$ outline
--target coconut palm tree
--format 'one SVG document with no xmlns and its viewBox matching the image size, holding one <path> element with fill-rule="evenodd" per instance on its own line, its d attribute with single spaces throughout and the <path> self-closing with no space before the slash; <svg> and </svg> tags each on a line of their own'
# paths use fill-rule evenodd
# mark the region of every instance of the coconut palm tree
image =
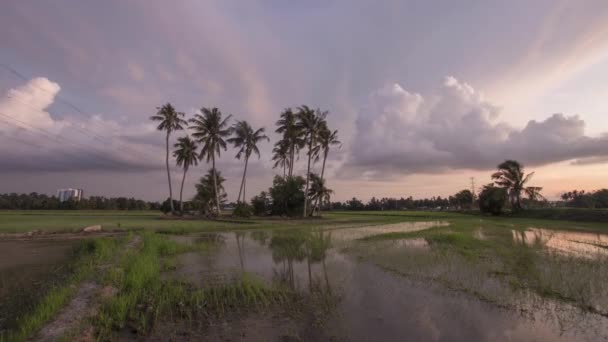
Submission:
<svg viewBox="0 0 608 342">
<path fill-rule="evenodd" d="M 298 120 L 298 116 L 289 107 L 281 113 L 280 118 L 276 123 L 278 127 L 275 132 L 283 135 L 281 143 L 286 145 L 289 152 L 289 161 L 288 165 L 289 169 L 288 175 L 291 177 L 293 175 L 293 171 L 295 156 L 304 145 L 303 134 L 297 124 Z"/>
<path fill-rule="evenodd" d="M 286 176 L 286 169 L 289 168 L 290 164 L 289 146 L 286 140 L 282 139 L 276 143 L 273 149 L 273 156 L 272 160 L 275 162 L 272 168 L 276 168 L 280 165 L 283 169 L 283 178 L 287 177 Z"/>
<path fill-rule="evenodd" d="M 176 159 L 176 165 L 183 167 L 183 176 L 180 189 L 180 211 L 183 215 L 184 210 L 182 197 L 184 184 L 189 167 L 193 165 L 196 166 L 199 160 L 197 151 L 198 147 L 195 142 L 188 136 L 178 138 L 178 142 L 173 146 L 177 149 L 172 153 Z"/>
<path fill-rule="evenodd" d="M 172 196 L 172 188 L 169 163 L 169 141 L 171 133 L 178 130 L 182 130 L 184 125 L 187 123 L 183 118 L 185 113 L 181 112 L 177 112 L 173 106 L 169 102 L 161 107 L 157 107 L 157 113 L 149 118 L 153 121 L 160 121 L 159 125 L 157 126 L 157 130 L 162 131 L 166 131 L 166 166 L 169 188 L 169 200 L 172 214 L 175 211 Z"/>
<path fill-rule="evenodd" d="M 509 200 L 513 209 L 517 210 L 521 209 L 521 196 L 522 192 L 526 194 L 527 197 L 533 200 L 544 197 L 539 193 L 542 189 L 541 187 L 527 186 L 526 185 L 535 173 L 533 172 L 525 175 L 523 165 L 517 161 L 513 160 L 506 160 L 506 161 L 498 165 L 498 171 L 493 174 L 492 178 L 497 185 L 506 189 L 508 193 Z"/>
<path fill-rule="evenodd" d="M 329 153 L 331 146 L 335 146 L 339 145 L 341 148 L 341 143 L 338 139 L 338 130 L 330 131 L 326 125 L 324 125 L 319 134 L 318 140 L 319 144 L 316 146 L 317 150 L 316 154 L 319 155 L 319 151 L 320 149 L 323 155 L 323 160 L 321 174 L 320 179 L 324 181 L 324 173 L 327 157 Z M 318 210 L 318 206 L 319 202 L 317 201 L 315 204 L 315 210 Z"/>
<path fill-rule="evenodd" d="M 192 119 L 189 120 L 191 124 L 190 128 L 195 132 L 192 135 L 202 147 L 199 157 L 201 159 L 205 158 L 207 163 L 211 160 L 213 173 L 216 174 L 216 154 L 219 158 L 222 149 L 227 150 L 227 145 L 224 139 L 231 134 L 231 129 L 227 127 L 231 114 L 222 120 L 222 112 L 217 108 L 208 108 L 204 107 L 200 109 L 200 113 L 195 115 Z M 216 214 L 220 215 L 220 204 L 219 193 L 217 187 L 217 174 L 214 178 L 214 183 L 216 199 Z"/>
<path fill-rule="evenodd" d="M 307 196 L 311 201 L 315 201 L 315 203 L 328 203 L 333 192 L 333 190 L 326 188 L 324 180 L 318 175 L 312 172 L 310 175 L 311 184 L 310 188 L 307 192 Z"/>
<path fill-rule="evenodd" d="M 243 203 L 245 203 L 246 193 L 245 189 L 246 183 L 246 175 L 249 157 L 254 152 L 260 159 L 260 153 L 257 145 L 260 141 L 265 140 L 269 141 L 269 138 L 264 133 L 266 128 L 260 128 L 254 131 L 252 127 L 245 121 L 237 121 L 237 123 L 233 125 L 232 129 L 233 133 L 233 137 L 227 140 L 229 143 L 233 144 L 235 148 L 239 149 L 236 158 L 240 160 L 243 155 L 245 159 L 245 164 L 243 176 L 237 200 L 237 204 L 240 201 L 242 192 Z"/>
<path fill-rule="evenodd" d="M 308 149 L 308 157 L 305 193 L 308 193 L 309 187 L 310 173 L 311 161 L 314 156 L 315 158 L 316 147 L 318 140 L 319 134 L 326 125 L 325 117 L 327 116 L 327 112 L 323 112 L 318 109 L 314 110 L 305 105 L 299 107 L 297 115 L 298 120 L 296 126 L 303 136 Z M 306 197 L 304 204 L 304 216 L 308 216 L 307 205 L 308 201 Z"/>
</svg>

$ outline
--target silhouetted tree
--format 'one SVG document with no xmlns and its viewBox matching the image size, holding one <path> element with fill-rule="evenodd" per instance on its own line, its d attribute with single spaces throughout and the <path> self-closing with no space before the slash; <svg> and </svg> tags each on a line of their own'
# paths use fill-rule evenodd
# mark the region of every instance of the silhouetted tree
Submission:
<svg viewBox="0 0 608 342">
<path fill-rule="evenodd" d="M 265 140 L 269 141 L 269 138 L 264 134 L 265 128 L 260 128 L 254 131 L 252 127 L 245 121 L 238 121 L 233 127 L 233 137 L 227 140 L 229 143 L 233 144 L 235 148 L 239 149 L 236 158 L 241 159 L 244 155 L 245 161 L 244 171 L 237 201 L 237 204 L 241 199 L 241 192 L 242 194 L 243 202 L 245 202 L 246 194 L 245 196 L 246 175 L 249 158 L 253 152 L 260 158 L 260 152 L 257 145 L 260 141 Z"/>
<path fill-rule="evenodd" d="M 169 163 L 169 141 L 171 133 L 178 130 L 182 130 L 186 122 L 183 118 L 185 113 L 175 111 L 176 110 L 169 102 L 161 107 L 157 108 L 157 114 L 150 117 L 150 119 L 154 121 L 161 121 L 157 127 L 158 131 L 166 131 L 166 167 L 168 179 L 170 204 L 172 214 L 174 211 L 172 196 L 172 188 Z"/>
<path fill-rule="evenodd" d="M 180 190 L 180 197 L 179 199 L 180 211 L 183 215 L 184 212 L 183 197 L 183 190 L 184 184 L 186 177 L 187 172 L 190 166 L 196 166 L 198 163 L 198 154 L 197 150 L 198 146 L 196 144 L 189 136 L 178 138 L 178 142 L 174 146 L 176 149 L 173 154 L 176 159 L 176 165 L 183 167 L 183 175 Z"/>
<path fill-rule="evenodd" d="M 540 195 L 541 187 L 525 186 L 535 173 L 533 172 L 526 175 L 524 174 L 523 165 L 514 160 L 506 160 L 506 161 L 498 165 L 498 171 L 493 174 L 492 177 L 496 185 L 504 188 L 507 190 L 512 209 L 517 210 L 521 209 L 521 195 L 523 191 L 529 199 L 535 200 L 543 197 Z"/>
<path fill-rule="evenodd" d="M 190 127 L 195 132 L 191 135 L 195 137 L 202 147 L 200 154 L 201 159 L 205 158 L 207 162 L 212 161 L 212 171 L 216 172 L 216 153 L 219 158 L 222 149 L 227 150 L 226 141 L 223 139 L 230 135 L 231 129 L 227 127 L 231 114 L 222 120 L 222 112 L 217 108 L 208 108 L 202 107 L 199 114 L 196 114 L 190 121 L 192 125 Z M 219 195 L 217 177 L 213 177 L 216 197 L 216 214 L 219 215 L 221 207 Z"/>
</svg>

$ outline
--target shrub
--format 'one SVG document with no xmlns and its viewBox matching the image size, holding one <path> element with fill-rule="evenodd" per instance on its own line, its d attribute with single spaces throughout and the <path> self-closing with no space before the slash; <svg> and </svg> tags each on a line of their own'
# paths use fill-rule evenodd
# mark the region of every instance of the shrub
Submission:
<svg viewBox="0 0 608 342">
<path fill-rule="evenodd" d="M 249 204 L 240 202 L 238 203 L 237 203 L 234 209 L 232 215 L 238 217 L 247 218 L 251 216 L 252 214 L 252 208 Z"/>
<path fill-rule="evenodd" d="M 506 189 L 502 188 L 490 184 L 485 186 L 479 195 L 479 205 L 481 212 L 488 213 L 495 215 L 500 215 L 507 199 L 507 194 Z"/>
<path fill-rule="evenodd" d="M 276 175 L 273 181 L 273 185 L 269 190 L 272 201 L 272 215 L 279 215 L 294 216 L 301 215 L 303 209 L 305 198 L 304 190 L 305 182 L 304 178 L 300 176 L 293 176 L 284 178 Z"/>
<path fill-rule="evenodd" d="M 252 198 L 251 201 L 253 215 L 260 216 L 264 216 L 270 214 L 271 208 L 271 203 L 268 194 L 263 190 L 260 194 Z"/>
</svg>

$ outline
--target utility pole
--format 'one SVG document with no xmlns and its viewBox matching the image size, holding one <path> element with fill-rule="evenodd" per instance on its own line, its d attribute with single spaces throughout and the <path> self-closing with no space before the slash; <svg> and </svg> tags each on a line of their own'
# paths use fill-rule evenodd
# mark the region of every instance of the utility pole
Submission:
<svg viewBox="0 0 608 342">
<path fill-rule="evenodd" d="M 475 202 L 475 196 L 476 198 L 475 189 L 475 179 L 474 177 L 470 177 L 471 183 L 472 202 L 472 206 L 474 206 Z"/>
</svg>

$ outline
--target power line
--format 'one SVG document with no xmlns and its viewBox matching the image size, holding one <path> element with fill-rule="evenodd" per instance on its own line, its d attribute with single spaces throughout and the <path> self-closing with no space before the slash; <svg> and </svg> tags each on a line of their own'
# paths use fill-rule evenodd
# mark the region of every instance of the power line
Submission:
<svg viewBox="0 0 608 342">
<path fill-rule="evenodd" d="M 38 111 L 44 111 L 45 109 L 44 108 L 40 108 L 33 106 L 26 102 L 21 100 L 19 97 L 13 96 L 9 96 L 9 98 L 16 100 L 26 106 Z M 71 125 L 70 128 L 78 131 L 84 135 L 86 137 L 90 137 L 88 133 L 91 130 L 88 130 L 83 127 L 81 127 L 77 125 Z M 148 154 L 148 157 L 156 158 L 158 156 L 151 156 L 153 155 L 146 153 L 148 152 L 139 151 L 132 148 L 131 147 L 131 151 L 134 152 L 138 156 L 142 154 Z M 95 134 L 92 138 L 100 142 L 105 145 L 109 142 L 97 135 L 96 137 Z M 114 140 L 111 141 L 114 142 Z"/>
<path fill-rule="evenodd" d="M 19 128 L 27 128 L 31 130 L 35 130 L 41 133 L 45 137 L 57 143 L 63 144 L 64 142 L 72 145 L 82 152 L 86 154 L 91 154 L 91 151 L 83 149 L 80 143 L 69 140 L 62 136 L 53 134 L 53 133 L 41 128 L 35 127 L 23 121 L 14 118 L 4 113 L 0 112 L 0 116 L 4 117 L 19 123 L 19 125 L 3 120 L 2 121 Z M 116 166 L 123 166 L 123 164 L 104 154 L 104 152 L 97 151 L 97 156 L 102 158 Z M 83 157 L 80 155 L 71 153 L 64 151 L 61 152 L 65 154 L 71 155 L 77 159 Z"/>
<path fill-rule="evenodd" d="M 77 106 L 66 100 L 61 96 L 35 84 L 31 84 L 35 87 L 40 90 L 52 95 L 61 103 L 71 108 L 81 115 L 88 117 L 93 117 L 93 115 L 88 114 Z M 106 142 L 104 137 L 91 130 L 84 127 L 75 126 L 71 126 L 87 136 L 91 136 L 97 140 L 105 144 Z M 31 79 L 26 76 L 18 71 L 14 68 L 4 63 L 0 63 L 0 66 L 7 70 L 19 78 L 25 81 L 29 81 Z M 135 149 L 131 146 L 123 143 L 119 141 L 116 142 L 124 147 L 123 148 L 131 150 L 131 152 L 137 155 L 145 154 L 151 158 L 157 158 L 157 156 L 150 154 L 146 151 L 142 151 Z M 17 97 L 11 95 L 11 98 L 17 99 Z M 33 108 L 37 110 L 43 110 L 39 108 L 29 107 Z M 29 105 L 22 101 L 18 101 L 24 104 Z"/>
</svg>

